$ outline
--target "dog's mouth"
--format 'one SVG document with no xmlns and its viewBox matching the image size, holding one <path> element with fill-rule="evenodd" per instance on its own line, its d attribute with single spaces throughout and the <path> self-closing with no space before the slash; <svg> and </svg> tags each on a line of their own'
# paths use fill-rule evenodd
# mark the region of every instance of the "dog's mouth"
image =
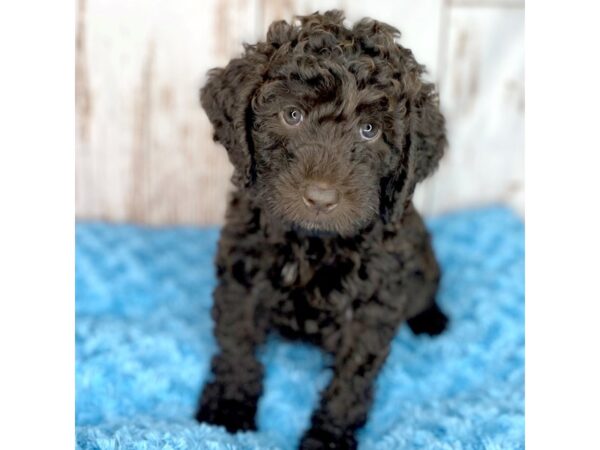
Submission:
<svg viewBox="0 0 600 450">
<path fill-rule="evenodd" d="M 356 230 L 357 218 L 349 214 L 349 206 L 342 200 L 333 205 L 324 205 L 321 207 L 315 207 L 300 194 L 298 198 L 276 201 L 276 208 L 269 208 L 273 219 L 279 221 L 293 229 L 306 235 L 319 236 L 327 236 L 351 234 Z"/>
<path fill-rule="evenodd" d="M 300 235 L 311 237 L 315 237 L 326 238 L 335 237 L 340 235 L 340 233 L 332 229 L 328 229 L 323 227 L 318 224 L 311 223 L 309 224 L 292 223 L 291 228 Z"/>
<path fill-rule="evenodd" d="M 363 213 L 370 208 L 362 208 L 363 214 L 358 214 L 357 209 L 350 204 L 347 200 L 341 198 L 335 204 L 327 205 L 317 208 L 309 202 L 303 197 L 299 201 L 295 202 L 295 207 L 288 209 L 288 215 L 284 211 L 283 219 L 290 224 L 296 231 L 300 231 L 304 234 L 308 235 L 324 237 L 337 235 L 348 236 L 356 233 L 368 220 L 370 216 Z"/>
<path fill-rule="evenodd" d="M 340 234 L 348 230 L 331 218 L 330 219 L 319 217 L 319 213 L 315 213 L 315 217 L 298 220 L 293 221 L 293 226 L 298 229 L 301 229 L 311 234 Z"/>
</svg>

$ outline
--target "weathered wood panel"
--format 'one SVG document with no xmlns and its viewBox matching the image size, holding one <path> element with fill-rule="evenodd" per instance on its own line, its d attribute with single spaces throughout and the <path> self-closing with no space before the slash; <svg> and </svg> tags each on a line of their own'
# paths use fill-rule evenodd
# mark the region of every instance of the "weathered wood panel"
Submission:
<svg viewBox="0 0 600 450">
<path fill-rule="evenodd" d="M 477 202 L 502 199 L 520 205 L 522 176 L 522 8 L 509 0 L 497 0 L 501 7 L 484 0 L 481 8 L 441 0 L 356 2 L 347 0 L 170 0 L 79 0 L 77 23 L 76 89 L 77 93 L 76 209 L 78 217 L 157 224 L 174 223 L 221 223 L 231 170 L 224 150 L 212 142 L 210 126 L 198 103 L 198 92 L 208 68 L 222 65 L 241 51 L 241 42 L 262 38 L 270 21 L 335 7 L 344 9 L 350 21 L 369 16 L 390 22 L 402 30 L 402 43 L 412 49 L 419 60 L 428 66 L 432 80 L 440 81 L 444 105 L 451 127 L 451 151 L 439 175 L 417 193 L 418 202 L 428 214 Z M 501 125 L 510 123 L 510 132 Z M 473 93 L 472 79 L 478 87 Z"/>
<path fill-rule="evenodd" d="M 242 40 L 251 40 L 254 34 L 256 8 L 253 2 L 244 0 L 216 1 L 164 1 L 130 0 L 126 2 L 112 0 L 80 2 L 78 60 L 78 92 L 83 94 L 78 106 L 77 189 L 77 213 L 79 217 L 151 223 L 215 223 L 221 220 L 224 209 L 224 193 L 228 187 L 231 169 L 224 151 L 212 142 L 209 124 L 198 103 L 198 90 L 208 68 L 226 62 Z"/>
<path fill-rule="evenodd" d="M 448 36 L 442 49 L 444 70 L 440 81 L 441 103 L 448 120 L 450 147 L 436 174 L 425 187 L 428 195 L 424 207 L 427 211 L 434 212 L 492 202 L 509 204 L 522 213 L 524 208 L 524 97 L 523 10 L 516 8 L 466 8 L 456 7 L 449 10 Z"/>
</svg>

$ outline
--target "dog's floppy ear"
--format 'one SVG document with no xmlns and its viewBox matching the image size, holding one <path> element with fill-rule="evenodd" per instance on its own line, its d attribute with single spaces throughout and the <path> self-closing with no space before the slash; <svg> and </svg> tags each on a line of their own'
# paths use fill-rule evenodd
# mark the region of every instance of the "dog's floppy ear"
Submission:
<svg viewBox="0 0 600 450">
<path fill-rule="evenodd" d="M 380 214 L 385 223 L 399 219 L 411 198 L 416 184 L 434 172 L 447 144 L 445 125 L 445 120 L 439 109 L 439 100 L 433 84 L 418 81 L 416 91 L 403 97 L 399 103 L 398 108 L 402 113 L 397 116 L 395 127 L 396 141 L 392 145 L 400 154 L 399 163 L 392 173 L 382 179 L 380 189 Z"/>
<path fill-rule="evenodd" d="M 224 68 L 211 69 L 208 74 L 208 80 L 200 92 L 201 104 L 214 128 L 214 140 L 221 143 L 227 150 L 229 157 L 235 169 L 233 183 L 241 187 L 252 185 L 255 176 L 253 146 L 250 131 L 252 119 L 252 113 L 250 105 L 253 94 L 263 81 L 262 74 L 263 61 L 259 54 L 247 52 L 245 56 L 233 60 Z"/>
<path fill-rule="evenodd" d="M 409 116 L 409 120 L 412 135 L 411 156 L 414 160 L 416 182 L 420 182 L 435 171 L 447 145 L 445 120 L 440 111 L 438 95 L 433 84 L 429 83 L 423 83 L 421 88 L 413 99 Z"/>
</svg>

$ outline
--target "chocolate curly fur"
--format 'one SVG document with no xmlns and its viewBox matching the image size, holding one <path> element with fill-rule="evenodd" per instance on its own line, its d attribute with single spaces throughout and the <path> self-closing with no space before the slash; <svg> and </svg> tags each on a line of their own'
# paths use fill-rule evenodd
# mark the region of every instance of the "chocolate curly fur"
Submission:
<svg viewBox="0 0 600 450">
<path fill-rule="evenodd" d="M 447 320 L 434 301 L 440 274 L 424 223 L 411 202 L 414 185 L 434 171 L 446 145 L 444 122 L 433 85 L 422 80 L 424 68 L 416 62 L 411 52 L 394 42 L 400 33 L 391 26 L 366 18 L 349 28 L 344 25 L 341 11 L 299 17 L 292 25 L 282 21 L 271 24 L 265 42 L 245 46 L 245 53 L 222 69 L 213 69 L 201 93 L 201 103 L 215 129 L 215 140 L 224 145 L 235 168 L 233 179 L 236 188 L 230 200 L 216 258 L 218 285 L 214 293 L 213 319 L 220 351 L 212 360 L 213 379 L 204 388 L 196 419 L 224 426 L 230 431 L 255 429 L 256 405 L 262 391 L 263 369 L 254 352 L 273 328 L 286 337 L 308 340 L 334 355 L 333 375 L 299 447 L 303 449 L 356 449 L 355 431 L 364 424 L 372 400 L 373 382 L 389 352 L 392 339 L 403 320 L 417 333 L 438 334 L 444 330 Z M 340 193 L 339 205 L 330 213 L 316 213 L 301 202 L 303 189 L 314 180 L 325 181 Z M 292 105 L 305 113 L 301 126 L 287 127 L 279 113 Z M 361 123 L 373 123 L 382 130 L 380 138 L 365 142 L 356 131 Z"/>
</svg>

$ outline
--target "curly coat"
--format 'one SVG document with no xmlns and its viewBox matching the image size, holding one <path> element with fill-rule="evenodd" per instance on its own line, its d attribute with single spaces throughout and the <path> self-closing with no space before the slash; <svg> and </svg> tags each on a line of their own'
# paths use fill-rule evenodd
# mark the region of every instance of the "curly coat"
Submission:
<svg viewBox="0 0 600 450">
<path fill-rule="evenodd" d="M 233 182 L 236 188 L 230 200 L 216 258 L 218 285 L 214 293 L 214 332 L 221 351 L 212 359 L 213 379 L 204 387 L 196 420 L 223 425 L 230 431 L 255 429 L 255 415 L 262 388 L 263 369 L 254 352 L 273 328 L 286 337 L 308 340 L 333 355 L 333 378 L 325 390 L 299 447 L 303 449 L 356 449 L 355 431 L 365 423 L 373 392 L 373 382 L 389 352 L 392 339 L 404 320 L 415 333 L 439 334 L 448 321 L 435 302 L 440 273 L 424 223 L 411 203 L 415 185 L 434 171 L 446 145 L 445 128 L 434 86 L 423 80 L 424 67 L 416 62 L 411 51 L 395 43 L 400 33 L 389 25 L 366 18 L 347 28 L 341 11 L 299 17 L 291 25 L 282 20 L 271 24 L 265 42 L 245 46 L 245 53 L 222 68 L 211 70 L 200 100 L 215 130 L 214 138 L 226 148 L 234 169 Z"/>
</svg>

